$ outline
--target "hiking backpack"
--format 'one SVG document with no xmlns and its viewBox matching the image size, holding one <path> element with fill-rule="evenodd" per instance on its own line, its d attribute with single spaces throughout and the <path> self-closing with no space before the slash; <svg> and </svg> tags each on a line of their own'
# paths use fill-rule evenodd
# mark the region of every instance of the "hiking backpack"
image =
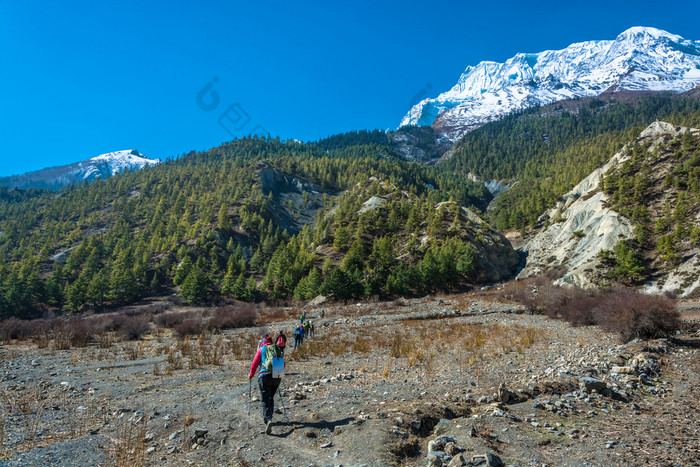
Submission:
<svg viewBox="0 0 700 467">
<path fill-rule="evenodd" d="M 265 359 L 263 367 L 265 371 L 272 375 L 273 378 L 281 378 L 284 374 L 284 363 L 281 350 L 276 346 L 278 345 L 270 344 L 264 347 L 265 353 Z"/>
</svg>

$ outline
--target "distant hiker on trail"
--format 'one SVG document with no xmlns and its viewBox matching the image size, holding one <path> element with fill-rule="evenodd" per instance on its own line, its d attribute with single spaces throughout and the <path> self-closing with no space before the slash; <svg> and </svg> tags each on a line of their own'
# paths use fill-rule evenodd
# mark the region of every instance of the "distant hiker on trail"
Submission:
<svg viewBox="0 0 700 467">
<path fill-rule="evenodd" d="M 310 337 L 314 337 L 315 333 L 315 329 L 314 324 L 313 322 L 309 322 L 309 335 Z"/>
<path fill-rule="evenodd" d="M 281 375 L 284 371 L 284 363 L 281 352 L 277 346 L 272 343 L 272 339 L 268 333 L 264 333 L 262 341 L 252 362 L 249 376 L 249 380 L 253 378 L 259 366 L 258 382 L 260 389 L 263 415 L 263 419 L 266 426 L 265 433 L 270 435 L 272 427 L 272 419 L 274 411 L 274 396 L 281 382 Z M 272 377 L 276 374 L 281 373 L 279 377 Z"/>
<path fill-rule="evenodd" d="M 306 312 L 303 312 L 300 318 L 300 324 L 302 324 L 303 325 L 306 319 Z"/>
<path fill-rule="evenodd" d="M 286 336 L 283 331 L 284 330 L 280 330 L 275 340 L 275 343 L 279 349 L 283 352 L 284 352 L 286 345 L 286 340 L 287 340 Z"/>
<path fill-rule="evenodd" d="M 294 349 L 296 349 L 301 343 L 302 338 L 301 333 L 301 327 L 299 326 L 295 328 L 294 333 Z"/>
</svg>

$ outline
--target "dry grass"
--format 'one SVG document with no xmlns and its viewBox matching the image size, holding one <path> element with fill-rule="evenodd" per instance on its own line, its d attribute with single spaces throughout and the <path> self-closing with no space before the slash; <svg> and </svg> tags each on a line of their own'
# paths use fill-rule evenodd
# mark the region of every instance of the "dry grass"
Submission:
<svg viewBox="0 0 700 467">
<path fill-rule="evenodd" d="M 118 428 L 116 437 L 110 437 L 108 442 L 105 465 L 109 467 L 139 467 L 145 465 L 145 441 L 147 417 L 144 416 L 138 423 L 131 421 L 125 420 L 120 428 Z"/>
<path fill-rule="evenodd" d="M 209 337 L 200 334 L 196 344 L 188 345 L 182 347 L 182 353 L 189 358 L 189 368 L 194 369 L 206 365 L 222 365 L 223 354 L 226 350 L 226 346 L 222 338 L 218 337 L 215 342 Z"/>
<path fill-rule="evenodd" d="M 265 326 L 292 318 L 297 318 L 301 315 L 301 311 L 297 308 L 291 307 L 269 306 L 271 305 L 262 304 L 257 311 L 257 323 L 260 325 Z"/>
<path fill-rule="evenodd" d="M 165 368 L 167 374 L 172 374 L 172 372 L 183 368 L 182 353 L 176 349 L 172 347 L 168 351 L 166 363 L 166 370 Z"/>
<path fill-rule="evenodd" d="M 92 396 L 76 397 L 69 389 L 63 385 L 53 391 L 48 391 L 38 385 L 0 391 L 0 456 L 10 456 L 19 451 L 25 451 L 44 444 L 48 438 L 53 442 L 72 439 L 82 436 L 92 429 L 104 425 L 109 403 L 107 396 L 96 397 Z M 45 424 L 48 416 L 51 421 L 50 431 Z M 54 412 L 55 408 L 60 412 Z"/>
<path fill-rule="evenodd" d="M 261 335 L 254 331 L 250 331 L 246 332 L 243 332 L 232 338 L 228 345 L 232 354 L 237 360 L 241 360 L 251 358 L 255 353 L 260 336 Z"/>
<path fill-rule="evenodd" d="M 124 351 L 128 359 L 133 361 L 138 359 L 144 355 L 144 347 L 142 343 L 138 344 L 133 344 L 124 346 Z"/>
<path fill-rule="evenodd" d="M 31 449 L 34 445 L 36 440 L 42 413 L 46 408 L 46 401 L 41 395 L 41 391 L 38 387 L 34 387 L 11 392 L 4 390 L 1 392 L 2 404 L 3 420 L 7 420 L 7 415 L 14 415 L 13 418 L 12 426 L 3 423 L 3 439 L 6 428 L 13 428 L 19 432 L 21 436 L 21 440 L 20 445 L 15 449 L 22 450 Z"/>
</svg>

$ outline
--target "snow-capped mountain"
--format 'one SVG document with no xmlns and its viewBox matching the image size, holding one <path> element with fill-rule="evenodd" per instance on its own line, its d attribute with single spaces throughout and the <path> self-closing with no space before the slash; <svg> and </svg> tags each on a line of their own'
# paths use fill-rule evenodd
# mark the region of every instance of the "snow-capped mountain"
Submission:
<svg viewBox="0 0 700 467">
<path fill-rule="evenodd" d="M 4 185 L 10 188 L 27 188 L 31 187 L 38 188 L 59 189 L 64 186 L 85 181 L 91 181 L 98 178 L 107 178 L 120 172 L 137 170 L 147 166 L 155 165 L 162 162 L 158 159 L 151 159 L 147 158 L 134 149 L 111 152 L 97 156 L 87 160 L 67 165 L 47 168 L 23 174 L 0 178 L 0 186 Z"/>
<path fill-rule="evenodd" d="M 562 50 L 552 50 L 536 53 L 520 53 L 503 63 L 485 61 L 467 68 L 453 88 L 433 99 L 426 99 L 415 105 L 403 119 L 400 125 L 431 125 L 452 140 L 490 121 L 495 120 L 513 111 L 572 98 L 596 96 L 602 93 L 626 90 L 640 91 L 644 90 L 684 92 L 700 85 L 700 41 L 691 41 L 658 29 L 647 27 L 633 27 L 619 35 L 616 39 L 575 43 Z"/>
</svg>

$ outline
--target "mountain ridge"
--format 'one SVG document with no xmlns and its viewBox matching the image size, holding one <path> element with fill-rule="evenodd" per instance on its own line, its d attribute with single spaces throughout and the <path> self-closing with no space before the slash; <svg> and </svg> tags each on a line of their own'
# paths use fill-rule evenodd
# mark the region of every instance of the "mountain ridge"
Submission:
<svg viewBox="0 0 700 467">
<path fill-rule="evenodd" d="M 425 99 L 413 107 L 402 119 L 400 126 L 429 125 L 453 141 L 470 131 L 514 111 L 567 99 L 600 95 L 605 92 L 628 90 L 640 91 L 645 90 L 682 92 L 691 90 L 700 84 L 700 41 L 692 41 L 656 28 L 632 27 L 611 40 L 579 42 L 560 50 L 547 50 L 536 53 L 519 53 L 503 63 L 483 61 L 475 66 L 468 66 L 453 87 L 435 98 Z"/>
<path fill-rule="evenodd" d="M 129 149 L 106 153 L 81 161 L 60 166 L 49 167 L 25 173 L 0 178 L 0 186 L 23 189 L 30 188 L 44 188 L 52 190 L 56 190 L 68 185 L 85 181 L 91 181 L 98 178 L 106 178 L 127 170 L 135 170 L 161 163 L 160 159 L 153 159 L 147 158 L 136 149 Z"/>
</svg>

